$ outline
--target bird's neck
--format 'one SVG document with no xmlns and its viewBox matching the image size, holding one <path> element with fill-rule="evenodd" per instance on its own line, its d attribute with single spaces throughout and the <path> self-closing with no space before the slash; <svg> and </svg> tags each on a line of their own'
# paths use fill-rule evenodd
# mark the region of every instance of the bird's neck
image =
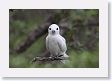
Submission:
<svg viewBox="0 0 112 81">
<path fill-rule="evenodd" d="M 59 36 L 61 34 L 47 34 L 50 36 Z"/>
</svg>

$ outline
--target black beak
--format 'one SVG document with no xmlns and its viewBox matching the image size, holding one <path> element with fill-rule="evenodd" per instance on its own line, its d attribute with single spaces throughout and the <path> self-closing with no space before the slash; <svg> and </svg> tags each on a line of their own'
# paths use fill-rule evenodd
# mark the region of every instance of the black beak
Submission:
<svg viewBox="0 0 112 81">
<path fill-rule="evenodd" d="M 52 30 L 53 35 L 55 32 L 55 30 Z"/>
</svg>

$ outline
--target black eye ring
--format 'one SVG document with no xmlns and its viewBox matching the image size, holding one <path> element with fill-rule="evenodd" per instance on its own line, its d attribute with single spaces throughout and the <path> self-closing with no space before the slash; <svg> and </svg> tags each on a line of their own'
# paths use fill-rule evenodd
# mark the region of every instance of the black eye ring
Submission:
<svg viewBox="0 0 112 81">
<path fill-rule="evenodd" d="M 51 30 L 51 28 L 48 29 Z"/>
<path fill-rule="evenodd" d="M 58 29 L 59 28 L 55 29 L 58 30 Z"/>
</svg>

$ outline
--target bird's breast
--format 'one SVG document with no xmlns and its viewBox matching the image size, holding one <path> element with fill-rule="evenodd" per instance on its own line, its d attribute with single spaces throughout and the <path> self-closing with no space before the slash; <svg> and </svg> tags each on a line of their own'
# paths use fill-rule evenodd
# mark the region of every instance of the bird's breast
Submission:
<svg viewBox="0 0 112 81">
<path fill-rule="evenodd" d="M 50 53 L 54 54 L 55 55 L 59 54 L 60 50 L 60 47 L 59 49 L 57 38 L 53 37 L 50 37 L 49 40 L 49 49 Z"/>
<path fill-rule="evenodd" d="M 57 47 L 58 46 L 58 42 L 57 42 L 56 38 L 52 38 L 54 37 L 50 38 L 49 39 L 49 46 L 52 47 Z"/>
</svg>

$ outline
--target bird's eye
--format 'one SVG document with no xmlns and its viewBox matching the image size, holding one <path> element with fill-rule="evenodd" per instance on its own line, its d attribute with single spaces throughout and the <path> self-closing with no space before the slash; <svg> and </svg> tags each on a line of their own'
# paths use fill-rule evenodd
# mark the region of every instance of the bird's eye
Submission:
<svg viewBox="0 0 112 81">
<path fill-rule="evenodd" d="M 51 30 L 51 28 L 48 29 Z"/>
<path fill-rule="evenodd" d="M 55 29 L 58 30 L 58 29 L 59 28 Z"/>
</svg>

